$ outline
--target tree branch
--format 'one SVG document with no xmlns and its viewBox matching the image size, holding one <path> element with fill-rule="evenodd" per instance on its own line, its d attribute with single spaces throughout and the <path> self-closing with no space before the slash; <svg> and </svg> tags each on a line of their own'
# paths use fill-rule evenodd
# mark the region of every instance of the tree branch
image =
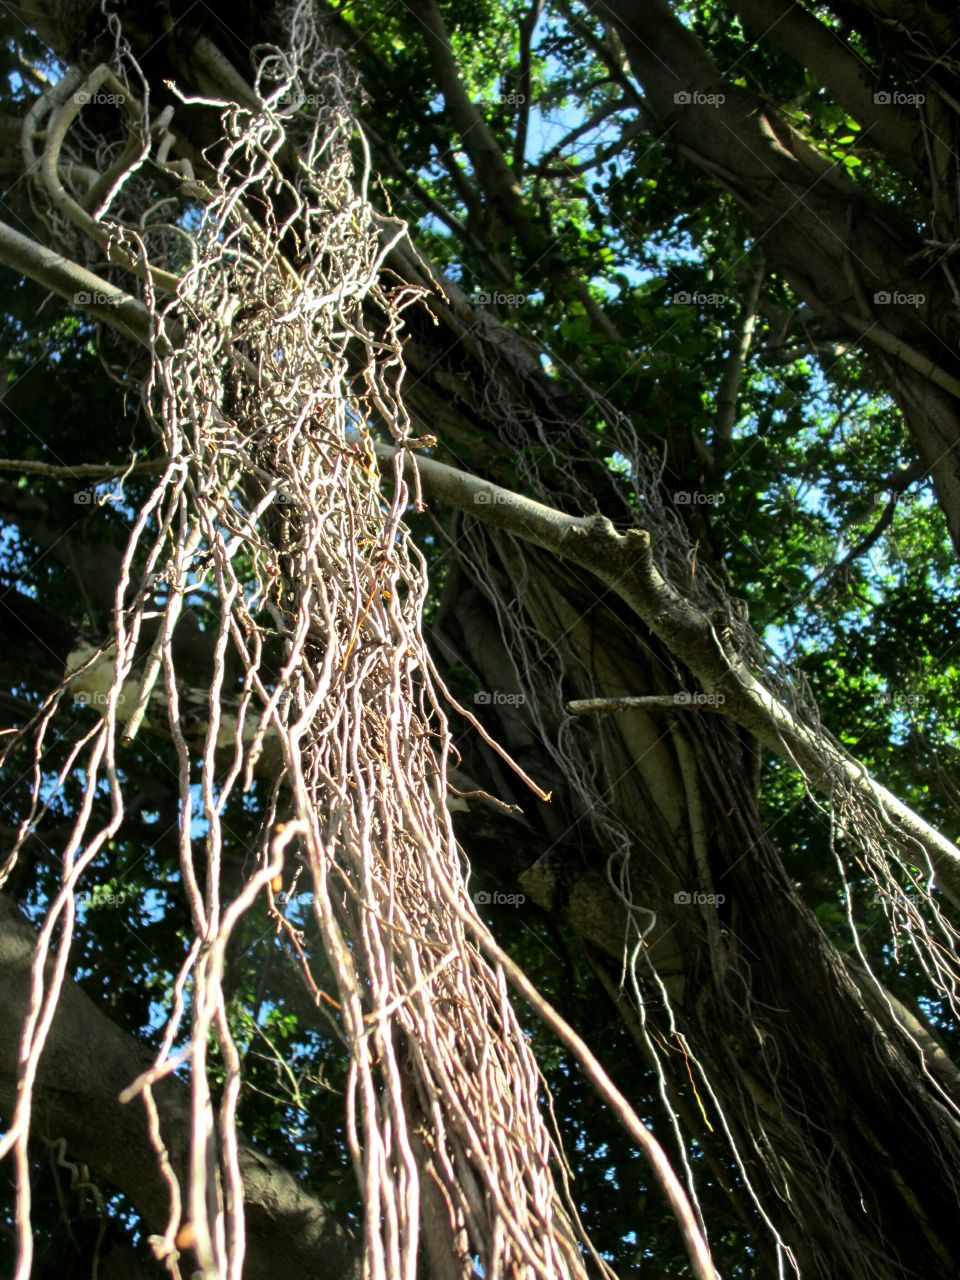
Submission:
<svg viewBox="0 0 960 1280">
<path fill-rule="evenodd" d="M 462 81 L 443 18 L 434 0 L 412 0 L 408 7 L 416 19 L 429 54 L 437 81 L 452 120 L 460 136 L 460 143 L 471 160 L 487 197 L 507 221 L 517 226 L 526 221 L 517 180 L 497 141 L 478 108 L 471 100 Z"/>
<path fill-rule="evenodd" d="M 146 307 L 138 300 L 77 263 L 58 254 L 0 222 L 0 262 L 50 289 L 75 307 L 82 309 L 127 337 L 132 338 L 146 346 L 150 344 L 150 317 Z"/>
<path fill-rule="evenodd" d="M 542 155 L 534 168 L 534 172 L 541 176 L 560 171 L 550 169 L 552 162 L 562 157 L 564 151 L 581 137 L 597 128 L 609 117 L 621 111 L 629 110 L 637 104 L 627 101 L 625 96 L 604 102 L 584 120 L 553 145 Z"/>
<path fill-rule="evenodd" d="M 894 203 L 876 198 L 791 124 L 773 104 L 724 76 L 700 40 L 676 15 L 666 0 L 610 0 L 603 7 L 604 21 L 621 36 L 634 74 L 642 84 L 647 111 L 666 139 L 732 193 L 770 260 L 811 307 L 895 359 L 887 363 L 890 389 L 902 408 L 919 450 L 928 461 L 956 550 L 960 553 L 960 409 L 939 395 L 940 389 L 960 398 L 960 381 L 951 370 L 956 356 L 951 336 L 952 293 L 931 287 L 929 273 L 917 271 L 925 250 L 919 236 Z M 850 256 L 855 256 L 863 295 L 877 299 L 890 290 L 916 299 L 916 305 L 886 305 L 882 326 L 871 313 L 865 316 L 850 277 Z"/>
<path fill-rule="evenodd" d="M 149 1053 L 105 1016 L 76 984 L 68 981 L 64 985 L 35 1086 L 35 1132 L 46 1138 L 64 1138 L 71 1153 L 124 1192 L 136 1206 L 149 1230 L 161 1234 L 167 1225 L 168 1195 L 149 1139 L 145 1112 L 139 1104 L 120 1105 L 118 1095 L 152 1062 Z M 358 1246 L 349 1233 L 334 1220 L 329 1209 L 278 1163 L 241 1139 L 240 1152 L 248 1235 L 244 1280 L 272 1280 L 281 1273 L 288 1280 L 313 1280 L 317 1275 L 359 1277 Z M 16 1103 L 20 1028 L 28 1009 L 35 934 L 4 894 L 0 894 L 0 1053 L 0 1107 L 8 1117 Z M 163 1134 L 174 1170 L 184 1179 L 190 1141 L 190 1100 L 188 1088 L 170 1076 L 153 1087 Z"/>
<path fill-rule="evenodd" d="M 625 123 L 618 137 L 599 151 L 592 159 L 579 162 L 563 162 L 562 166 L 548 167 L 538 164 L 535 170 L 537 176 L 545 178 L 568 178 L 581 175 L 605 163 L 614 156 L 622 152 L 632 139 L 646 130 L 645 122 L 641 115 Z"/>
<path fill-rule="evenodd" d="M 837 562 L 828 566 L 817 575 L 804 590 L 801 596 L 796 598 L 791 602 L 791 606 L 810 594 L 827 579 L 833 577 L 862 556 L 869 552 L 886 530 L 892 523 L 900 496 L 900 492 L 892 491 L 882 513 L 873 528 Z"/>
<path fill-rule="evenodd" d="M 656 706 L 672 710 L 705 710 L 723 712 L 725 705 L 714 696 L 713 700 L 708 701 L 709 695 L 691 695 L 688 691 L 674 695 L 656 695 L 605 697 L 573 700 L 567 703 L 567 709 L 571 714 L 580 715 L 596 712 L 602 714 L 606 714 L 617 711 L 640 709 Z"/>
<path fill-rule="evenodd" d="M 572 292 L 582 304 L 592 324 L 609 342 L 620 342 L 620 336 L 590 292 L 588 284 L 567 264 L 556 258 L 552 266 L 548 256 L 553 248 L 534 223 L 524 203 L 518 181 L 495 137 L 477 107 L 470 99 L 462 80 L 442 16 L 434 0 L 412 0 L 408 7 L 418 21 L 432 62 L 439 87 L 464 149 L 472 161 L 479 182 L 490 204 L 497 212 L 503 224 L 510 227 L 525 255 L 536 262 L 563 287 Z"/>
<path fill-rule="evenodd" d="M 810 72 L 863 128 L 862 139 L 876 145 L 901 172 L 914 179 L 918 176 L 917 156 L 922 142 L 921 128 L 893 103 L 878 105 L 873 95 L 884 87 L 877 77 L 844 41 L 839 33 L 832 31 L 801 5 L 785 0 L 734 0 L 734 7 L 762 41 L 773 43 Z"/>
<path fill-rule="evenodd" d="M 737 325 L 731 337 L 730 348 L 725 358 L 721 380 L 717 395 L 717 415 L 714 436 L 714 445 L 723 444 L 730 440 L 737 418 L 737 409 L 743 373 L 749 353 L 757 318 L 759 298 L 765 275 L 765 262 L 763 254 L 759 254 L 753 264 Z"/>
<path fill-rule="evenodd" d="M 518 83 L 518 99 L 517 122 L 512 161 L 512 167 L 517 183 L 521 181 L 523 174 L 529 122 L 531 87 L 532 83 L 531 66 L 531 46 L 533 33 L 543 7 L 544 0 L 532 0 L 529 10 L 518 23 L 520 49 Z"/>
<path fill-rule="evenodd" d="M 887 836 L 914 861 L 923 851 L 943 892 L 960 907 L 960 850 L 869 775 L 867 768 L 826 735 L 807 726 L 756 677 L 717 629 L 723 625 L 704 615 L 663 578 L 654 562 L 650 533 L 632 528 L 622 535 L 605 516 L 573 517 L 441 463 L 406 453 L 403 465 L 412 476 L 415 466 L 426 493 L 585 568 L 618 595 L 696 677 L 707 693 L 724 696 L 723 710 L 830 798 L 839 785 L 853 788 L 863 806 Z M 378 456 L 392 458 L 395 451 L 388 445 L 377 445 Z"/>
<path fill-rule="evenodd" d="M 161 469 L 165 464 L 163 460 L 143 461 L 138 463 L 125 461 L 112 464 L 80 463 L 72 465 L 56 465 L 34 460 L 0 459 L 0 470 L 55 478 L 72 479 L 99 479 L 110 478 L 121 474 L 126 475 L 154 472 Z"/>
</svg>

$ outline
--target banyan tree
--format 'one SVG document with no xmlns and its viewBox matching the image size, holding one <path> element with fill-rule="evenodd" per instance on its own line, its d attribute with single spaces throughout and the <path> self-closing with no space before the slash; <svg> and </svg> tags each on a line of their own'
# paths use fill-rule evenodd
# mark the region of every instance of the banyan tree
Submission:
<svg viewBox="0 0 960 1280">
<path fill-rule="evenodd" d="M 956 15 L 946 9 L 865 4 L 438 4 L 147 5 L 29 0 L 6 7 L 0 260 L 5 268 L 2 480 L 0 1051 L 5 1254 L 12 1276 L 553 1280 L 673 1276 L 950 1277 L 959 1258 L 960 1076 L 955 1065 L 960 877 L 956 811 L 954 552 L 960 543 Z"/>
</svg>

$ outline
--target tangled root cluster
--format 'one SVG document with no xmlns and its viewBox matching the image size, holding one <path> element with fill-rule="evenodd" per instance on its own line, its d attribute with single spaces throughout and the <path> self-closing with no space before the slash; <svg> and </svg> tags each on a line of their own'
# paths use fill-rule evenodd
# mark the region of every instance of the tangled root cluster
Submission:
<svg viewBox="0 0 960 1280">
<path fill-rule="evenodd" d="M 95 218 L 64 189 L 46 191 L 51 220 L 89 231 L 115 262 L 139 275 L 152 338 L 146 402 L 163 438 L 163 473 L 135 519 L 117 589 L 113 636 L 73 674 L 73 688 L 107 659 L 112 665 L 101 718 L 73 749 L 65 771 L 83 769 L 86 790 L 65 855 L 62 888 L 46 915 L 35 968 L 20 1108 L 4 1147 L 16 1150 L 20 1171 L 18 1218 L 24 1249 L 20 1275 L 29 1270 L 29 1183 L 26 1159 L 32 1079 L 66 969 L 81 878 L 124 821 L 124 787 L 117 752 L 146 727 L 171 734 L 179 761 L 180 869 L 193 929 L 157 1061 L 125 1095 L 142 1095 L 152 1117 L 155 1149 L 170 1189 L 170 1223 L 153 1250 L 177 1274 L 176 1233 L 188 1219 L 203 1275 L 240 1277 L 243 1257 L 243 1204 L 235 1120 L 242 1065 L 227 1013 L 223 982 L 227 948 L 242 916 L 266 893 L 318 1003 L 321 995 L 301 933 L 276 909 L 275 886 L 305 875 L 327 961 L 335 976 L 339 1025 L 349 1053 L 348 1140 L 365 1204 L 365 1274 L 376 1280 L 415 1280 L 421 1219 L 443 1223 L 442 1244 L 466 1277 L 476 1257 L 486 1276 L 564 1277 L 582 1274 L 581 1251 L 564 1204 L 562 1163 L 539 1110 L 540 1073 L 508 998 L 504 973 L 480 948 L 485 929 L 472 905 L 446 805 L 450 736 L 420 624 L 427 584 L 424 562 L 401 520 L 411 498 L 403 473 L 409 426 L 401 401 L 403 313 L 420 291 L 383 285 L 383 259 L 402 228 L 376 218 L 351 158 L 352 119 L 344 71 L 301 6 L 292 14 L 290 47 L 260 50 L 255 104 L 221 101 L 223 133 L 215 165 L 198 174 L 159 155 L 170 119 L 151 121 L 118 26 L 116 63 L 98 82 L 122 85 L 133 137 Z M 223 893 L 224 809 L 236 792 L 252 787 L 266 760 L 272 780 L 260 842 L 240 893 Z M 182 1187 L 168 1159 L 151 1092 L 160 1078 L 187 1062 L 194 1095 L 189 1185 Z M 176 635 L 188 610 L 204 618 L 214 656 L 202 741 L 190 736 Z M 137 206 L 137 176 L 150 152 L 182 197 L 142 215 L 136 228 L 119 211 Z M 48 727 L 70 683 L 51 696 L 33 727 L 38 763 L 25 838 L 51 801 L 39 764 Z M 77 113 L 73 73 L 46 106 L 60 148 Z M 371 428 L 398 446 L 392 475 L 385 484 L 372 448 Z M 222 1099 L 215 1109 L 206 1067 L 214 1044 L 227 1070 Z M 92 801 L 105 784 L 112 799 L 110 821 L 98 828 Z M 371 304 L 384 322 L 373 333 L 363 318 Z"/>
</svg>

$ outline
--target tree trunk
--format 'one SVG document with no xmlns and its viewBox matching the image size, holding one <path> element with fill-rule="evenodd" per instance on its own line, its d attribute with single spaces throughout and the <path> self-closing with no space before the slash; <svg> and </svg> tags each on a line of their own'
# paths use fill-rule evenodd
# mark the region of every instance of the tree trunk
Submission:
<svg viewBox="0 0 960 1280">
<path fill-rule="evenodd" d="M 666 1074 L 671 1096 L 728 1173 L 724 1184 L 736 1203 L 749 1180 L 761 1208 L 807 1275 L 855 1280 L 952 1275 L 960 1247 L 955 1169 L 960 1150 L 955 1073 L 940 1077 L 928 1067 L 929 1048 L 906 1036 L 883 998 L 866 1001 L 840 956 L 794 888 L 758 814 L 756 748 L 742 732 L 709 710 L 657 709 L 623 712 L 591 724 L 583 760 L 598 773 L 589 783 L 594 808 L 568 785 L 556 791 L 551 806 L 525 806 L 534 838 L 510 836 L 510 821 L 485 812 L 456 819 L 476 869 L 500 885 L 508 874 L 538 905 L 577 932 L 649 1063 Z M 527 575 L 518 604 L 540 636 L 562 636 L 551 657 L 564 675 L 564 696 L 610 698 L 662 690 L 670 658 L 606 604 L 592 602 L 590 587 L 543 553 L 498 547 L 504 566 L 500 599 L 509 599 L 522 575 L 516 557 L 527 558 Z M 460 650 L 492 680 L 512 665 L 494 628 L 482 626 L 483 605 L 444 612 L 440 651 Z M 537 780 L 550 785 L 558 774 L 556 758 L 510 708 L 494 730 Z M 644 1002 L 644 1034 L 634 994 L 620 985 L 623 954 L 641 938 L 637 990 Z M 500 779 L 487 771 L 483 751 L 466 755 L 463 769 L 496 790 Z M 737 1176 L 723 1150 L 723 1133 L 731 1136 L 744 1162 Z M 530 844 L 547 850 L 529 864 L 523 853 Z M 527 698 L 543 706 L 537 684 L 526 684 Z M 669 995 L 673 1028 L 662 1002 Z"/>
</svg>

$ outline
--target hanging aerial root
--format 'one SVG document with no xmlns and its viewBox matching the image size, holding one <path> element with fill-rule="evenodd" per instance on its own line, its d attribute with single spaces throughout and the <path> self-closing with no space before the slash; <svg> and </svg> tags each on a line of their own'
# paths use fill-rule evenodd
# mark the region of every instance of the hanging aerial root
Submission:
<svg viewBox="0 0 960 1280">
<path fill-rule="evenodd" d="M 423 291 L 381 283 L 383 261 L 403 227 L 383 226 L 366 200 L 367 171 L 355 174 L 350 147 L 354 129 L 344 66 L 321 42 L 305 4 L 290 13 L 291 47 L 261 50 L 255 92 L 222 100 L 224 133 L 215 170 L 187 175 L 166 163 L 175 116 L 150 120 L 146 87 L 113 14 L 116 57 L 95 83 L 123 86 L 131 140 L 80 202 L 62 184 L 67 165 L 92 167 L 74 127 L 83 110 L 70 72 L 29 121 L 28 146 L 43 145 L 41 194 L 50 223 L 68 247 L 84 232 L 126 273 L 116 313 L 150 348 L 144 400 L 159 430 L 165 463 L 133 525 L 116 590 L 112 636 L 44 705 L 34 726 L 33 796 L 12 859 L 56 795 L 40 763 L 54 719 L 82 678 L 109 665 L 99 719 L 71 749 L 56 784 L 82 769 L 86 785 L 64 856 L 62 884 L 41 931 L 23 1045 L 20 1104 L 0 1151 L 16 1154 L 20 1251 L 16 1280 L 26 1280 L 31 1261 L 28 1143 L 33 1079 L 67 968 L 81 878 L 122 825 L 126 802 L 118 755 L 147 730 L 166 729 L 179 760 L 180 871 L 192 927 L 155 1064 L 123 1094 L 127 1105 L 142 1096 L 171 1207 L 167 1229 L 152 1239 L 154 1252 L 174 1276 L 189 1251 L 203 1276 L 241 1280 L 245 1216 L 235 1120 L 243 1073 L 223 987 L 228 948 L 242 918 L 293 876 L 309 877 L 319 935 L 336 983 L 335 997 L 320 992 L 303 939 L 296 946 L 310 989 L 336 1013 L 349 1052 L 348 1141 L 364 1202 L 364 1275 L 373 1280 L 415 1280 L 422 1249 L 437 1274 L 496 1278 L 559 1280 L 586 1276 L 585 1254 L 608 1273 L 576 1222 L 558 1149 L 540 1113 L 540 1071 L 508 997 L 506 972 L 470 902 L 446 804 L 450 736 L 422 631 L 426 567 L 402 520 L 410 495 L 402 461 L 413 442 L 401 397 L 403 313 Z M 226 805 L 256 784 L 257 763 L 269 747 L 281 769 L 268 796 L 255 864 L 240 889 L 225 891 Z M 184 1064 L 190 1068 L 193 1128 L 185 1186 L 170 1163 L 151 1090 Z M 175 638 L 189 609 L 203 611 L 214 652 L 200 739 L 190 735 L 191 692 L 179 668 Z M 154 161 L 194 204 L 190 237 L 165 201 L 150 205 L 140 172 Z M 386 500 L 370 432 L 374 429 L 395 443 L 391 496 Z M 684 1225 L 701 1278 L 712 1274 L 702 1239 L 693 1239 L 688 1205 Z M 446 1216 L 444 1231 L 420 1234 L 428 1200 Z M 225 1081 L 216 1106 L 208 1083 L 214 1045 Z M 365 320 L 371 302 L 384 323 L 373 333 Z M 105 822 L 97 796 L 105 787 L 111 812 Z M 139 276 L 141 301 L 128 293 Z"/>
</svg>

